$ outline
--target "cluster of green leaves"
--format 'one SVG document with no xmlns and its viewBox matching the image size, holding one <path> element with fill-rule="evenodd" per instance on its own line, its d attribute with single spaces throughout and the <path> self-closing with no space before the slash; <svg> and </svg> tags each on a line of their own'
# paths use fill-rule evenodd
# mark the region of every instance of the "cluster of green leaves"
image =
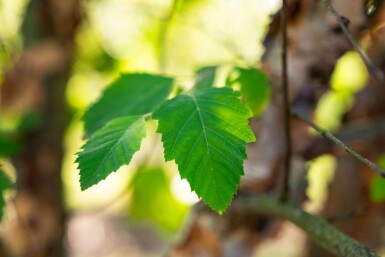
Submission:
<svg viewBox="0 0 385 257">
<path fill-rule="evenodd" d="M 197 77 L 194 89 L 188 94 L 178 94 L 171 99 L 167 99 L 172 93 L 174 79 L 157 75 L 145 74 L 124 74 L 108 87 L 101 97 L 84 115 L 85 133 L 88 138 L 76 160 L 80 174 L 80 183 L 82 191 L 96 184 L 123 165 L 129 164 L 133 156 L 140 148 L 141 142 L 146 136 L 145 124 L 148 119 L 157 119 L 159 124 L 157 132 L 161 133 L 164 147 L 164 154 L 166 161 L 174 160 L 178 166 L 181 177 L 187 179 L 192 189 L 215 211 L 222 212 L 230 203 L 240 182 L 240 178 L 243 174 L 243 161 L 247 158 L 246 151 L 246 144 L 255 140 L 254 135 L 248 125 L 248 118 L 256 114 L 261 107 L 259 95 L 251 95 L 246 92 L 254 92 L 250 87 L 255 87 L 258 93 L 258 88 L 263 87 L 264 92 L 268 92 L 267 81 L 259 71 L 237 68 L 238 77 L 234 80 L 227 79 L 229 87 L 213 88 L 217 66 L 203 68 L 197 71 Z M 241 102 L 239 93 L 230 88 L 235 83 L 240 83 L 241 87 L 242 97 L 246 105 Z"/>
</svg>

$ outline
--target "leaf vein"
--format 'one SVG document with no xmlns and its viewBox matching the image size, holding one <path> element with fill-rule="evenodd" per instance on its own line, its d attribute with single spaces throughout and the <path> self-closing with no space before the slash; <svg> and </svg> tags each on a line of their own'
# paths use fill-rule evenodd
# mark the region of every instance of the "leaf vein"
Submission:
<svg viewBox="0 0 385 257">
<path fill-rule="evenodd" d="M 210 166 L 210 171 L 212 175 L 214 183 L 215 188 L 218 188 L 217 182 L 215 178 L 215 173 L 213 167 L 212 159 L 210 154 L 209 143 L 207 137 L 206 131 L 206 127 L 203 120 L 201 113 L 200 108 L 196 99 L 195 96 L 191 95 L 189 95 L 192 99 L 194 103 L 196 106 L 200 121 L 202 127 L 203 133 L 205 140 L 206 144 L 207 154 L 209 158 Z M 219 197 L 217 191 L 216 192 L 216 196 L 218 203 L 219 201 Z"/>
<path fill-rule="evenodd" d="M 172 153 L 174 149 L 176 144 L 178 141 L 180 137 L 180 135 L 184 129 L 186 125 L 197 111 L 196 109 L 195 111 L 191 113 L 184 123 L 182 127 L 179 131 L 171 148 L 170 153 Z"/>
</svg>

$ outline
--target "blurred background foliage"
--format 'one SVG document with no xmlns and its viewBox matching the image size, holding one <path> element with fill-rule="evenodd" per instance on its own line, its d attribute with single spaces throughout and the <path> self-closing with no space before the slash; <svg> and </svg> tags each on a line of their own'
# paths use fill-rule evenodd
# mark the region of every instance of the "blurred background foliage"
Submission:
<svg viewBox="0 0 385 257">
<path fill-rule="evenodd" d="M 197 200 L 188 188 L 181 193 L 179 189 L 189 185 L 181 181 L 173 164 L 165 164 L 161 153 L 162 149 L 158 137 L 148 138 L 142 145 L 143 150 L 134 157 L 134 162 L 123 171 L 118 171 L 101 184 L 84 192 L 80 192 L 76 167 L 73 163 L 75 153 L 81 145 L 82 132 L 81 116 L 87 106 L 99 96 L 102 89 L 121 72 L 140 72 L 161 73 L 176 77 L 180 84 L 189 86 L 198 68 L 209 65 L 220 65 L 225 68 L 233 65 L 256 66 L 263 51 L 261 42 L 269 21 L 269 14 L 278 9 L 278 1 L 268 1 L 261 3 L 249 1 L 133 1 L 111 0 L 113 1 L 89 1 L 84 3 L 86 17 L 77 37 L 77 53 L 72 76 L 68 84 L 67 98 L 74 117 L 68 129 L 66 142 L 67 152 L 63 170 L 63 175 L 67 190 L 67 198 L 68 206 L 75 209 L 104 208 L 120 196 L 127 206 L 129 216 L 139 219 L 147 218 L 158 223 L 163 228 L 174 231 L 179 229 L 190 205 Z M 217 70 L 219 79 L 221 71 Z M 212 81 L 216 78 L 213 74 Z M 128 191 L 129 196 L 124 194 Z"/>
<path fill-rule="evenodd" d="M 108 228 L 102 223 L 88 219 L 87 223 L 82 223 L 90 232 L 82 238 L 78 222 L 92 214 L 111 217 L 119 216 L 123 213 L 127 223 L 136 226 L 143 223 L 145 227 L 155 228 L 156 239 L 164 243 L 175 239 L 188 214 L 189 207 L 198 200 L 185 181 L 180 180 L 174 163 L 164 163 L 160 139 L 155 133 L 156 123 L 148 124 L 148 136 L 142 144 L 142 150 L 135 155 L 132 163 L 109 176 L 106 180 L 84 192 L 80 191 L 78 172 L 74 163 L 76 153 L 83 143 L 83 125 L 80 120 L 87 107 L 98 98 L 103 88 L 122 72 L 139 72 L 160 73 L 175 77 L 180 85 L 191 87 L 196 73 L 200 88 L 213 83 L 219 86 L 232 86 L 246 93 L 245 102 L 252 109 L 255 116 L 260 116 L 268 102 L 270 90 L 266 76 L 255 69 L 263 52 L 262 41 L 272 14 L 279 8 L 279 0 L 258 1 L 245 0 L 83 0 L 83 22 L 76 38 L 76 54 L 66 94 L 71 117 L 65 138 L 65 156 L 62 173 L 68 212 L 74 214 L 80 213 L 78 219 L 70 220 L 68 234 L 68 248 L 77 256 L 120 256 L 107 254 L 98 255 L 75 242 L 79 239 L 90 240 L 97 245 L 108 237 Z M 348 52 L 338 61 L 331 80 L 331 89 L 319 101 L 314 118 L 317 123 L 332 131 L 337 131 L 341 124 L 342 115 L 353 105 L 353 95 L 364 86 L 368 78 L 365 67 L 356 53 Z M 27 0 L 0 0 L 0 45 L 0 80 L 23 50 L 20 29 Z M 12 165 L 4 158 L 17 152 L 22 146 L 18 142 L 18 131 L 32 128 L 40 119 L 32 114 L 22 118 L 14 114 L 0 113 L 0 155 L 5 171 L 14 177 Z M 323 156 L 309 163 L 309 180 L 308 195 L 314 210 L 319 210 L 326 198 L 327 186 L 333 175 L 335 167 L 335 157 Z M 385 197 L 383 180 L 378 179 L 373 182 L 372 195 L 374 201 L 383 201 Z M 147 249 L 147 256 L 155 256 L 162 246 Z M 264 86 L 255 91 L 247 86 L 260 81 Z M 142 256 L 136 252 L 131 248 L 131 256 Z M 146 248 L 146 240 L 142 240 L 142 249 Z M 140 245 L 138 236 L 133 242 Z M 104 246 L 105 252 L 110 248 Z"/>
</svg>

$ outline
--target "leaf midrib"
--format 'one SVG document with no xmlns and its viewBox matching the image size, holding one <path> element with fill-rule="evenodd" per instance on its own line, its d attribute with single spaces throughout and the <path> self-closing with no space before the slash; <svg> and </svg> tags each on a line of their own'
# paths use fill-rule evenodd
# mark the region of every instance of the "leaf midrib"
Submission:
<svg viewBox="0 0 385 257">
<path fill-rule="evenodd" d="M 111 149 L 110 149 L 101 163 L 105 163 L 104 162 L 109 155 L 111 154 L 113 149 L 122 142 L 125 137 L 126 137 L 127 133 L 131 132 L 137 125 L 136 123 L 141 120 L 139 119 L 137 119 L 127 127 L 127 128 L 123 134 L 118 140 L 115 144 L 112 145 Z M 114 163 L 116 162 L 114 157 Z M 100 167 L 99 167 L 97 171 L 99 171 Z M 126 148 L 125 151 L 126 153 Z"/>
<path fill-rule="evenodd" d="M 206 128 L 204 124 L 200 109 L 200 108 L 196 99 L 194 95 L 187 95 L 192 99 L 194 104 L 196 107 L 196 112 L 198 113 L 200 122 L 202 127 L 203 133 L 205 139 L 208 157 L 209 157 L 210 165 L 210 170 L 212 174 L 213 179 L 215 188 L 217 189 L 215 193 L 217 200 L 218 204 L 220 202 L 219 199 L 218 193 L 219 187 L 218 189 L 217 183 L 215 177 L 212 160 L 211 157 L 209 145 L 206 133 Z"/>
<path fill-rule="evenodd" d="M 137 122 L 141 121 L 140 120 L 140 118 L 139 118 L 132 123 L 126 128 L 124 133 L 119 138 L 116 143 L 113 144 L 108 152 L 100 163 L 98 167 L 94 173 L 93 174 L 99 173 L 102 166 L 104 166 L 104 163 L 107 158 L 108 157 L 109 157 L 115 147 L 121 143 L 128 133 L 132 131 L 134 127 L 137 127 Z M 124 145 L 123 149 L 124 148 L 125 153 L 128 153 Z M 92 176 L 86 181 L 87 183 L 91 180 Z M 114 157 L 114 164 L 116 164 L 116 161 Z"/>
</svg>

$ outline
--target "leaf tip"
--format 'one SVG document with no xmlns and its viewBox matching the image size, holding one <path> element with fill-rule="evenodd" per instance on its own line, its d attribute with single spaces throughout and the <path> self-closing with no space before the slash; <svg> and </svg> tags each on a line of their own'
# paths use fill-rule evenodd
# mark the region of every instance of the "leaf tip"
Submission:
<svg viewBox="0 0 385 257">
<path fill-rule="evenodd" d="M 81 191 L 84 191 L 90 187 L 90 186 L 83 184 L 80 180 L 80 187 Z"/>
</svg>

